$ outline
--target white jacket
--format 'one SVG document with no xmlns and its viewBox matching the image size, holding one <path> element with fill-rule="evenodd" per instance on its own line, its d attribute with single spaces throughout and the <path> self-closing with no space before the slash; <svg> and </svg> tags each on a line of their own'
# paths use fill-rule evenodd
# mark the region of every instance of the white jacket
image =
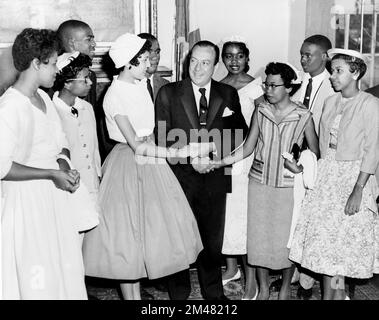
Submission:
<svg viewBox="0 0 379 320">
<path fill-rule="evenodd" d="M 292 219 L 290 232 L 289 239 L 287 244 L 287 248 L 291 247 L 292 240 L 301 209 L 302 202 L 306 193 L 306 189 L 313 189 L 316 181 L 317 173 L 317 157 L 313 152 L 308 149 L 302 152 L 299 159 L 298 164 L 303 166 L 303 173 L 295 174 L 294 181 L 294 203 Z"/>
</svg>

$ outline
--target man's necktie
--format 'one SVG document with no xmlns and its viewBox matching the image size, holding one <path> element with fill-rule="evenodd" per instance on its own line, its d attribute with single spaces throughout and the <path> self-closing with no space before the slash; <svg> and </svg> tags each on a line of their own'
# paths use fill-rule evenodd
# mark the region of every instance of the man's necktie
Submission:
<svg viewBox="0 0 379 320">
<path fill-rule="evenodd" d="M 207 126 L 206 125 L 208 109 L 206 96 L 205 95 L 206 89 L 204 88 L 200 88 L 199 91 L 201 94 L 200 102 L 199 104 L 200 108 L 199 109 L 200 113 L 199 117 L 200 125 L 203 127 Z"/>
<path fill-rule="evenodd" d="M 306 91 L 303 103 L 305 107 L 306 106 L 309 110 L 310 105 L 310 101 L 312 90 L 312 81 L 313 81 L 311 77 L 308 82 L 308 84 L 306 88 Z"/>
<path fill-rule="evenodd" d="M 151 82 L 149 78 L 147 78 L 147 88 L 151 97 L 151 98 L 154 103 L 154 97 L 153 90 L 151 84 Z"/>
</svg>

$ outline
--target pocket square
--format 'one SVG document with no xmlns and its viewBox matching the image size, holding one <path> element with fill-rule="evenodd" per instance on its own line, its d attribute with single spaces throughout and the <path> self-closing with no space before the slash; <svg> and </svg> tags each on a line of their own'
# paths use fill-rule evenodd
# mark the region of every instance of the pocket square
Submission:
<svg viewBox="0 0 379 320">
<path fill-rule="evenodd" d="M 230 116 L 234 114 L 234 112 L 227 107 L 224 109 L 224 111 L 222 117 L 226 117 Z"/>
</svg>

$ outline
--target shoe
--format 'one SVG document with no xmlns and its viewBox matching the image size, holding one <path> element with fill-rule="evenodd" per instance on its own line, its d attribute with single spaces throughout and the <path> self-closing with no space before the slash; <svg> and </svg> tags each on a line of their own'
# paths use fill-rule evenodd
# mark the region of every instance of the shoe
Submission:
<svg viewBox="0 0 379 320">
<path fill-rule="evenodd" d="M 163 292 L 167 292 L 168 290 L 167 285 L 163 283 L 158 283 L 160 282 L 156 283 L 152 286 L 157 290 Z"/>
<path fill-rule="evenodd" d="M 256 300 L 258 296 L 259 290 L 257 289 L 255 294 L 254 297 L 250 298 L 243 298 L 240 300 Z"/>
<path fill-rule="evenodd" d="M 143 288 L 141 288 L 140 291 L 141 296 L 141 300 L 155 300 L 153 295 L 148 292 Z"/>
<path fill-rule="evenodd" d="M 222 280 L 222 285 L 224 286 L 231 281 L 238 280 L 241 278 L 241 273 L 239 269 L 238 269 L 237 273 L 232 277 L 231 278 Z"/>
<path fill-rule="evenodd" d="M 348 295 L 346 295 L 344 300 L 350 300 L 350 299 Z"/>
<path fill-rule="evenodd" d="M 309 289 L 305 289 L 300 286 L 299 287 L 297 291 L 297 298 L 304 300 L 308 300 L 312 297 L 313 291 L 313 289 L 311 288 Z"/>
<path fill-rule="evenodd" d="M 282 278 L 279 278 L 275 280 L 270 284 L 270 291 L 275 292 L 279 292 L 281 288 L 282 284 Z"/>
</svg>

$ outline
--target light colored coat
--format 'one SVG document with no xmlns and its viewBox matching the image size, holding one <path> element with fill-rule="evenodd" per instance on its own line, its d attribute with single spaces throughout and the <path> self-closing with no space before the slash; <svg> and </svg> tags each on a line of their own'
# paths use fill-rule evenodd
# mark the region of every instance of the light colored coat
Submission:
<svg viewBox="0 0 379 320">
<path fill-rule="evenodd" d="M 342 116 L 338 133 L 338 141 L 336 153 L 336 160 L 342 160 L 352 161 L 362 159 L 361 171 L 374 175 L 379 163 L 379 99 L 365 92 L 361 92 L 353 99 L 348 101 L 344 106 L 345 111 Z M 340 92 L 326 99 L 320 123 L 320 134 L 319 139 L 321 158 L 325 158 L 326 153 L 329 146 L 330 133 L 333 122 L 338 113 L 342 97 Z"/>
</svg>

